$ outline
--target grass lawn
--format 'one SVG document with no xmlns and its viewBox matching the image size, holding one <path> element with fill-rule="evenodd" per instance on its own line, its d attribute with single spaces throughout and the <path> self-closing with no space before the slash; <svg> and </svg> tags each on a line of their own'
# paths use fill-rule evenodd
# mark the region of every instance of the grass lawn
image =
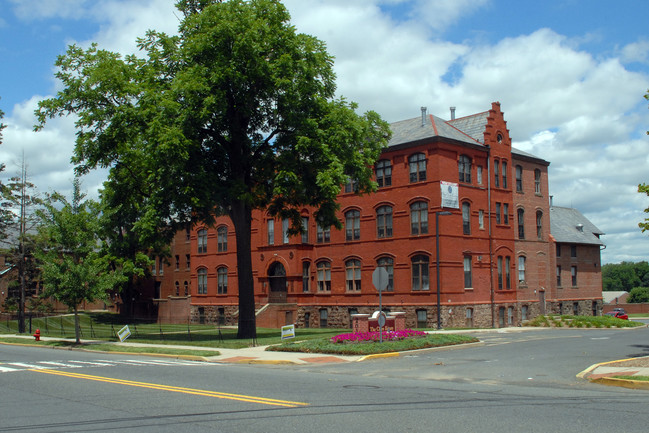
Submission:
<svg viewBox="0 0 649 433">
<path fill-rule="evenodd" d="M 548 327 L 560 327 L 583 328 L 607 328 L 616 327 L 618 328 L 644 326 L 643 323 L 630 320 L 624 320 L 608 316 L 582 316 L 560 315 L 549 315 L 547 316 L 538 316 L 525 324 L 525 326 Z"/>
<path fill-rule="evenodd" d="M 266 350 L 277 351 L 315 353 L 337 354 L 342 355 L 364 355 L 393 352 L 397 352 L 420 349 L 478 342 L 479 340 L 473 337 L 464 335 L 442 334 L 434 334 L 421 337 L 409 338 L 397 341 L 370 342 L 338 343 L 331 342 L 329 338 L 322 338 L 305 341 L 291 342 L 286 343 L 276 346 L 271 346 Z"/>
<path fill-rule="evenodd" d="M 620 379 L 630 380 L 643 381 L 649 381 L 649 376 L 629 376 L 621 375 L 619 376 L 612 376 L 613 378 Z"/>
<path fill-rule="evenodd" d="M 237 339 L 237 329 L 232 327 L 222 328 L 211 325 L 189 324 L 159 324 L 155 322 L 134 322 L 116 314 L 102 313 L 80 313 L 81 341 L 94 340 L 117 341 L 117 332 L 125 325 L 129 326 L 131 333 L 128 342 L 163 344 L 168 345 L 188 345 L 201 347 L 222 348 L 242 348 L 254 346 L 277 344 L 281 343 L 281 333 L 279 329 L 264 328 L 257 328 L 257 340 L 243 339 Z M 74 318 L 72 314 L 53 316 L 46 318 L 32 318 L 32 334 L 36 329 L 40 329 L 42 337 L 65 338 L 74 338 Z M 296 332 L 296 338 L 300 340 L 307 340 L 315 338 L 328 338 L 350 330 L 340 329 L 298 328 Z M 16 321 L 5 321 L 0 323 L 0 334 L 16 334 L 18 329 Z"/>
</svg>

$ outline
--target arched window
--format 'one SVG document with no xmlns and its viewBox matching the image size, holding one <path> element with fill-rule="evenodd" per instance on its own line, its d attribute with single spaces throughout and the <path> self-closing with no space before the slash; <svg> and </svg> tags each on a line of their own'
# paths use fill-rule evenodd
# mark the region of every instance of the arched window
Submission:
<svg viewBox="0 0 649 433">
<path fill-rule="evenodd" d="M 178 281 L 175 281 L 175 296 L 179 296 L 180 292 L 180 285 Z"/>
<path fill-rule="evenodd" d="M 385 290 L 389 292 L 394 291 L 394 260 L 390 257 L 383 257 L 378 259 L 377 264 L 379 267 L 383 267 L 387 271 L 388 275 L 388 285 Z"/>
<path fill-rule="evenodd" d="M 198 247 L 198 252 L 199 254 L 208 252 L 207 251 L 207 230 L 205 229 L 201 229 L 197 231 Z"/>
<path fill-rule="evenodd" d="M 392 237 L 393 230 L 392 223 L 392 206 L 382 206 L 377 209 L 377 237 L 380 238 Z"/>
<path fill-rule="evenodd" d="M 536 214 L 536 226 L 537 236 L 539 240 L 543 240 L 543 214 L 541 211 L 537 211 Z"/>
<path fill-rule="evenodd" d="M 410 156 L 409 161 L 410 183 L 412 183 L 426 180 L 426 159 L 424 153 L 417 153 Z"/>
<path fill-rule="evenodd" d="M 468 235 L 472 234 L 471 233 L 470 214 L 470 204 L 467 202 L 463 202 L 462 205 L 463 230 L 463 234 Z"/>
<path fill-rule="evenodd" d="M 317 277 L 318 291 L 322 291 L 331 292 L 331 263 L 327 261 L 317 263 Z"/>
<path fill-rule="evenodd" d="M 345 213 L 346 229 L 346 240 L 350 241 L 353 240 L 360 240 L 360 211 L 356 210 L 351 210 Z"/>
<path fill-rule="evenodd" d="M 379 188 L 384 187 L 391 186 L 391 162 L 388 160 L 381 160 L 377 162 L 375 169 L 376 177 L 376 181 Z"/>
<path fill-rule="evenodd" d="M 459 174 L 459 181 L 462 182 L 471 183 L 471 159 L 465 155 L 461 155 L 458 162 Z"/>
<path fill-rule="evenodd" d="M 500 181 L 499 164 L 499 160 L 494 160 L 494 186 L 498 188 L 500 187 Z"/>
<path fill-rule="evenodd" d="M 411 235 L 428 234 L 428 212 L 427 203 L 422 201 L 418 201 L 410 205 L 411 229 Z"/>
<path fill-rule="evenodd" d="M 207 294 L 207 269 L 205 268 L 201 268 L 197 270 L 198 286 L 198 294 Z"/>
<path fill-rule="evenodd" d="M 225 267 L 220 267 L 218 268 L 217 269 L 217 293 L 220 294 L 227 294 L 228 280 L 227 272 L 227 268 Z"/>
<path fill-rule="evenodd" d="M 428 256 L 422 255 L 417 255 L 411 258 L 412 286 L 412 291 L 422 291 L 429 290 L 429 260 Z"/>
<path fill-rule="evenodd" d="M 184 295 L 187 296 L 189 295 L 189 286 L 188 281 L 184 281 Z"/>
<path fill-rule="evenodd" d="M 227 250 L 227 227 L 225 226 L 220 226 L 217 230 L 217 251 L 220 252 L 226 252 Z"/>
<path fill-rule="evenodd" d="M 518 259 L 518 274 L 519 284 L 525 284 L 526 278 L 526 257 L 524 256 L 519 256 Z"/>
<path fill-rule="evenodd" d="M 346 279 L 347 290 L 351 292 L 361 292 L 361 264 L 360 260 L 354 259 L 345 261 Z"/>
</svg>

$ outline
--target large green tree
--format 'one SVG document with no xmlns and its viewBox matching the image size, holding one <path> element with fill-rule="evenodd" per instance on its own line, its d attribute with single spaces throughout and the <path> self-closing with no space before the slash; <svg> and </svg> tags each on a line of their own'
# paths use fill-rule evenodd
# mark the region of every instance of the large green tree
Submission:
<svg viewBox="0 0 649 433">
<path fill-rule="evenodd" d="M 41 102 L 37 113 L 41 127 L 49 117 L 76 113 L 78 131 L 74 158 L 81 172 L 100 166 L 130 165 L 135 154 L 144 184 L 152 186 L 137 227 L 152 232 L 172 223 L 184 223 L 192 219 L 210 223 L 216 214 L 229 214 L 236 232 L 240 338 L 256 337 L 251 248 L 251 212 L 257 208 L 291 220 L 293 234 L 301 230 L 300 208 L 310 206 L 319 225 L 340 227 L 336 198 L 342 184 L 351 177 L 361 193 L 373 190 L 372 167 L 389 138 L 389 126 L 374 112 L 355 114 L 356 105 L 336 96 L 332 57 L 327 53 L 324 43 L 313 37 L 297 33 L 284 6 L 278 0 L 184 0 L 176 3 L 183 16 L 177 37 L 151 31 L 139 42 L 145 57 L 122 56 L 92 46 L 85 51 L 73 45 L 56 63 L 63 90 L 54 98 Z"/>
<path fill-rule="evenodd" d="M 84 200 L 84 196 L 81 192 L 79 179 L 75 179 L 72 199 L 70 202 L 63 196 L 55 192 L 44 204 L 44 209 L 38 212 L 42 222 L 39 228 L 39 239 L 41 247 L 36 250 L 35 254 L 40 263 L 42 283 L 44 288 L 43 296 L 58 300 L 74 311 L 76 343 L 80 343 L 80 334 L 78 308 L 83 301 L 92 302 L 98 299 L 105 299 L 109 291 L 118 287 L 123 282 L 124 277 L 121 269 L 111 268 L 108 258 L 100 253 L 99 225 L 100 209 L 98 204 L 90 200 Z"/>
</svg>

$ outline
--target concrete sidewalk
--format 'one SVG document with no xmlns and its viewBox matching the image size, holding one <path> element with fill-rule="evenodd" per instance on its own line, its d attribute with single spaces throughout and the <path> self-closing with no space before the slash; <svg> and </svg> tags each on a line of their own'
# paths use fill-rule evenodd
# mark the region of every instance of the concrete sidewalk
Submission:
<svg viewBox="0 0 649 433">
<path fill-rule="evenodd" d="M 616 386 L 628 388 L 649 390 L 649 381 L 643 380 L 633 380 L 632 376 L 640 376 L 649 377 L 649 357 L 642 357 L 608 362 L 596 364 L 577 374 L 577 377 L 588 380 L 591 382 L 612 386 Z M 622 379 L 615 376 L 629 376 L 632 378 L 626 379 Z"/>
</svg>

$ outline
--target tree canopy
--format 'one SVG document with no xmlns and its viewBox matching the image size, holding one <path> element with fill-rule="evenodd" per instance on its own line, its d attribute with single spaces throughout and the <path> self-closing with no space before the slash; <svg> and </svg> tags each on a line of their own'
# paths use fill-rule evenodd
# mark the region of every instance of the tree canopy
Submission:
<svg viewBox="0 0 649 433">
<path fill-rule="evenodd" d="M 602 266 L 603 291 L 625 291 L 629 292 L 635 287 L 649 287 L 649 263 L 643 261 L 638 263 L 630 262 L 622 262 L 618 264 L 606 264 Z"/>
<path fill-rule="evenodd" d="M 117 167 L 139 173 L 142 185 L 151 186 L 136 225 L 149 234 L 169 225 L 194 221 L 212 222 L 215 214 L 229 214 L 236 232 L 239 306 L 239 338 L 252 338 L 256 336 L 250 234 L 252 209 L 265 209 L 272 215 L 291 219 L 293 233 L 301 230 L 301 209 L 306 206 L 314 209 L 314 216 L 319 225 L 340 227 L 336 198 L 342 185 L 350 178 L 356 182 L 359 193 L 373 191 L 372 167 L 390 136 L 389 126 L 375 112 L 356 114 L 356 105 L 336 96 L 333 60 L 322 41 L 294 30 L 287 9 L 277 0 L 186 0 L 176 3 L 183 16 L 177 37 L 150 30 L 139 42 L 144 57 L 126 56 L 98 49 L 94 44 L 87 51 L 73 45 L 56 62 L 63 89 L 53 98 L 40 102 L 37 112 L 41 128 L 48 118 L 73 113 L 78 114 L 74 161 L 81 173 L 99 166 Z"/>
<path fill-rule="evenodd" d="M 40 263 L 42 283 L 44 288 L 43 296 L 58 300 L 74 311 L 75 317 L 75 332 L 77 343 L 80 342 L 79 324 L 77 310 L 79 305 L 84 301 L 92 302 L 98 299 L 105 299 L 109 290 L 115 289 L 124 279 L 121 269 L 111 269 L 105 256 L 99 253 L 100 241 L 98 237 L 99 229 L 99 205 L 91 200 L 83 201 L 84 196 L 80 193 L 80 181 L 75 178 L 72 202 L 56 192 L 44 204 L 44 209 L 38 212 L 42 222 L 39 228 L 39 237 L 41 248 L 36 250 L 36 256 Z"/>
</svg>

